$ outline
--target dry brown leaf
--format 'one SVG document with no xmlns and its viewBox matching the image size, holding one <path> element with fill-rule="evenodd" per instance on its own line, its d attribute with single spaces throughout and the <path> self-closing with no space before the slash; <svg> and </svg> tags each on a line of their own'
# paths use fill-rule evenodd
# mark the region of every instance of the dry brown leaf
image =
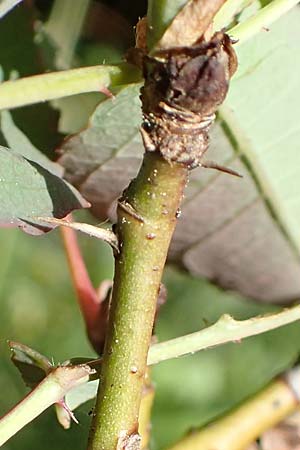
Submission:
<svg viewBox="0 0 300 450">
<path fill-rule="evenodd" d="M 195 43 L 205 33 L 212 21 L 214 16 L 225 2 L 227 0 L 191 0 L 177 15 L 165 32 L 157 44 L 155 49 L 161 49 L 180 46 L 189 46 Z"/>
</svg>

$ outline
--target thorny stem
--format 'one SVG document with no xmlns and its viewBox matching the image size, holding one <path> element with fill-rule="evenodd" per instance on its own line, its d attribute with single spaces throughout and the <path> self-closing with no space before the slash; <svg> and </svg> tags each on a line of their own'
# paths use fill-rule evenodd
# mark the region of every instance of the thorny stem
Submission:
<svg viewBox="0 0 300 450">
<path fill-rule="evenodd" d="M 101 380 L 89 442 L 89 450 L 113 450 L 117 448 L 126 448 L 127 444 L 139 443 L 138 428 L 138 417 L 148 351 L 151 337 L 158 293 L 162 274 L 170 241 L 176 222 L 176 214 L 187 178 L 187 169 L 176 164 L 170 166 L 157 152 L 146 154 L 138 176 L 131 184 L 119 203 L 117 231 L 120 244 L 120 253 L 115 260 L 115 275 L 107 338 L 104 354 L 103 366 Z"/>
<path fill-rule="evenodd" d="M 138 433 L 138 418 L 147 360 L 161 278 L 181 201 L 189 170 L 201 164 L 202 158 L 208 147 L 208 133 L 217 108 L 223 101 L 226 95 L 230 78 L 236 67 L 235 55 L 229 39 L 223 33 L 219 33 L 208 43 L 202 43 L 193 54 L 184 48 L 179 52 L 172 50 L 172 35 L 165 44 L 166 48 L 158 58 L 145 56 L 142 61 L 145 84 L 141 92 L 143 119 L 141 130 L 146 153 L 139 174 L 124 193 L 118 205 L 118 220 L 116 229 L 119 245 L 119 253 L 115 255 L 115 278 L 100 383 L 89 442 L 89 450 L 119 450 L 140 449 L 140 437 Z M 224 0 L 216 0 L 217 6 Z M 205 55 L 207 59 L 198 57 Z M 195 71 L 198 75 L 195 81 Z"/>
<path fill-rule="evenodd" d="M 227 316 L 223 317 L 214 325 L 204 330 L 166 342 L 152 345 L 149 350 L 147 364 L 152 365 L 171 358 L 175 358 L 186 354 L 229 342 L 237 342 L 243 338 L 268 331 L 296 320 L 300 318 L 300 306 L 267 316 L 257 317 L 243 321 L 237 321 Z M 297 406 L 290 395 L 291 388 L 297 398 L 300 398 L 300 368 L 298 367 L 287 373 L 285 377 L 288 384 L 285 390 L 276 388 L 277 380 L 274 385 L 276 389 L 270 388 L 257 396 L 243 407 L 231 414 L 229 422 L 227 416 L 219 421 L 216 434 L 204 430 L 194 435 L 192 449 L 196 448 L 197 441 L 201 442 L 208 435 L 211 442 L 221 436 L 231 434 L 230 428 L 225 425 L 233 420 L 243 428 L 245 420 L 252 423 L 246 439 L 254 438 L 271 425 L 273 425 Z M 35 391 L 24 399 L 0 420 L 0 444 L 7 440 L 61 397 L 61 391 L 53 390 L 52 384 L 42 382 Z M 141 449 L 147 448 L 149 440 L 149 426 L 150 414 L 154 393 L 148 370 L 146 373 L 142 396 L 141 407 L 139 413 L 139 432 L 142 438 Z M 268 405 L 274 397 L 274 393 L 279 394 L 280 409 L 268 410 L 269 406 L 262 410 L 267 413 L 258 422 L 252 418 L 257 418 L 257 408 L 261 409 L 261 405 Z M 186 442 L 192 441 L 191 436 L 178 443 L 178 450 L 185 449 Z M 79 381 L 85 383 L 87 378 Z M 229 447 L 233 450 L 237 447 Z M 52 396 L 54 391 L 54 401 Z"/>
<path fill-rule="evenodd" d="M 200 331 L 167 341 L 151 346 L 148 357 L 148 365 L 156 364 L 163 361 L 199 351 L 218 345 L 236 341 L 272 330 L 288 324 L 300 319 L 300 305 L 295 307 L 272 314 L 240 321 L 234 319 L 228 315 L 223 316 L 213 325 Z"/>
<path fill-rule="evenodd" d="M 0 110 L 5 109 L 9 109 L 36 103 L 88 92 L 105 92 L 108 86 L 124 84 L 135 82 L 139 79 L 139 73 L 133 66 L 124 63 L 119 65 L 111 66 L 100 65 L 45 74 L 32 76 L 10 81 L 0 83 Z"/>
<path fill-rule="evenodd" d="M 209 449 L 220 450 L 244 450 L 262 434 L 266 430 L 277 424 L 296 409 L 299 405 L 299 397 L 300 369 L 298 367 L 287 373 L 286 379 L 277 379 L 261 392 L 230 413 L 213 423 L 198 432 L 191 433 L 168 450 L 205 450 Z"/>
<path fill-rule="evenodd" d="M 19 403 L 0 420 L 0 446 L 2 445 L 26 425 L 39 416 L 42 412 L 53 404 L 60 401 L 68 391 L 79 385 L 87 382 L 92 371 L 88 366 L 81 365 L 70 368 L 66 367 L 60 367 L 56 369 L 51 373 L 31 392 Z"/>
</svg>

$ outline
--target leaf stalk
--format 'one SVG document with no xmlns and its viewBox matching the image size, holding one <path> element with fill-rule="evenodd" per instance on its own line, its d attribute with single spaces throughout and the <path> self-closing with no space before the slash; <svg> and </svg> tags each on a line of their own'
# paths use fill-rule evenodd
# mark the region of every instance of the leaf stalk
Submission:
<svg viewBox="0 0 300 450">
<path fill-rule="evenodd" d="M 268 31 L 268 27 L 300 2 L 297 0 L 274 0 L 259 11 L 256 14 L 245 21 L 235 26 L 228 31 L 228 33 L 232 38 L 237 40 L 235 47 L 237 47 L 245 42 L 260 32 L 264 30 L 265 32 Z"/>
<path fill-rule="evenodd" d="M 32 104 L 83 93 L 92 92 L 105 92 L 110 85 L 119 85 L 129 83 L 133 83 L 140 79 L 139 71 L 129 64 L 123 63 L 123 64 L 112 66 L 107 66 L 101 65 L 61 71 L 27 77 L 15 80 L 6 81 L 0 84 L 0 110 L 5 109 L 10 109 Z"/>
<path fill-rule="evenodd" d="M 149 352 L 148 359 L 148 365 L 156 364 L 163 361 L 189 354 L 219 345 L 231 342 L 238 342 L 245 338 L 263 333 L 280 327 L 286 325 L 295 321 L 300 320 L 300 305 L 273 314 L 259 317 L 254 317 L 247 320 L 236 320 L 227 314 L 223 316 L 213 325 L 200 331 L 183 336 L 175 339 L 152 345 Z"/>
<path fill-rule="evenodd" d="M 59 367 L 52 372 L 32 391 L 19 403 L 0 420 L 0 446 L 2 445 L 26 425 L 39 416 L 42 412 L 53 404 L 60 401 L 68 391 L 77 386 L 88 381 L 91 371 L 90 366 L 76 366 L 71 368 L 63 367 Z"/>
</svg>

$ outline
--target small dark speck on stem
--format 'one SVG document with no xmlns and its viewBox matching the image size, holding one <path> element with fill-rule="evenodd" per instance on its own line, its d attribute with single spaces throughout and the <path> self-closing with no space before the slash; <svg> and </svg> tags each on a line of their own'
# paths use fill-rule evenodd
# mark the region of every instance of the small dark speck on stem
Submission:
<svg viewBox="0 0 300 450">
<path fill-rule="evenodd" d="M 148 233 L 146 236 L 147 239 L 150 240 L 156 239 L 154 238 L 157 236 L 153 233 Z"/>
<path fill-rule="evenodd" d="M 274 409 L 278 409 L 281 405 L 281 403 L 280 399 L 277 399 L 273 401 L 272 406 Z"/>
</svg>

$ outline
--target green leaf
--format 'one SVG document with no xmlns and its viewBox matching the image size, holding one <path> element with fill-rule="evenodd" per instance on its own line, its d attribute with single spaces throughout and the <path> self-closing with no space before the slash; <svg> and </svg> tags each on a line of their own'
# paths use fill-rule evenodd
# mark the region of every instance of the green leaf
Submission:
<svg viewBox="0 0 300 450">
<path fill-rule="evenodd" d="M 9 345 L 11 352 L 11 357 L 12 361 L 17 368 L 20 372 L 24 382 L 28 387 L 33 388 L 39 384 L 54 367 L 51 363 L 47 358 L 36 351 L 25 345 L 15 342 L 10 341 Z"/>
<path fill-rule="evenodd" d="M 31 217 L 54 217 L 61 218 L 67 215 L 72 210 L 88 206 L 88 204 L 74 188 L 64 181 L 44 168 L 39 164 L 24 158 L 15 152 L 4 147 L 0 147 L 0 199 L 1 203 L 0 220 L 0 226 L 20 226 L 28 232 L 35 234 L 41 231 L 32 226 L 34 221 Z"/>
<path fill-rule="evenodd" d="M 298 236 L 300 209 L 300 154 L 298 150 L 300 131 L 296 118 L 299 112 L 300 96 L 297 65 L 300 39 L 298 23 L 300 18 L 300 10 L 296 8 L 271 27 L 271 32 L 263 31 L 256 39 L 237 48 L 240 64 L 239 70 L 232 82 L 228 99 L 211 134 L 211 147 L 206 157 L 228 166 L 243 174 L 244 178 L 240 179 L 200 168 L 192 171 L 169 256 L 170 260 L 183 264 L 193 274 L 211 279 L 223 287 L 236 290 L 249 297 L 274 302 L 292 301 L 300 295 L 300 242 Z M 92 204 L 94 212 L 103 220 L 111 211 L 111 205 L 136 173 L 143 153 L 138 127 L 141 116 L 137 95 L 138 87 L 130 86 L 117 95 L 114 101 L 108 100 L 99 105 L 91 119 L 90 127 L 67 141 L 64 145 L 65 154 L 60 161 L 66 169 L 68 179 L 75 184 Z"/>
<path fill-rule="evenodd" d="M 83 196 L 87 195 L 97 211 L 97 215 L 106 216 L 112 200 L 116 198 L 122 189 L 127 183 L 129 178 L 134 176 L 139 166 L 143 153 L 139 131 L 141 120 L 141 113 L 139 96 L 140 84 L 133 84 L 125 88 L 114 98 L 106 100 L 99 105 L 91 117 L 88 128 L 65 142 L 62 147 L 63 155 L 59 161 L 66 169 L 65 177 L 75 186 L 79 186 Z M 100 191 L 106 195 L 99 195 Z M 114 177 L 114 183 L 110 183 Z"/>
<path fill-rule="evenodd" d="M 3 111 L 0 113 L 1 125 L 1 130 L 4 137 L 9 147 L 14 149 L 14 151 L 20 154 L 25 158 L 40 164 L 42 166 L 57 176 L 62 177 L 63 173 L 63 170 L 60 165 L 51 161 L 32 144 L 27 137 L 15 124 L 11 115 L 8 111 Z"/>
<path fill-rule="evenodd" d="M 2 44 L 0 47 L 0 63 L 3 70 L 4 79 L 18 76 L 23 77 L 40 73 L 44 70 L 41 64 L 41 55 L 37 48 L 35 41 L 35 34 L 33 24 L 36 19 L 35 10 L 22 4 L 14 9 L 0 21 L 0 41 Z M 14 121 L 38 148 L 53 158 L 53 148 L 58 145 L 60 137 L 56 131 L 58 114 L 50 108 L 48 104 L 43 103 L 38 105 L 18 109 L 13 112 L 13 117 Z"/>
</svg>

